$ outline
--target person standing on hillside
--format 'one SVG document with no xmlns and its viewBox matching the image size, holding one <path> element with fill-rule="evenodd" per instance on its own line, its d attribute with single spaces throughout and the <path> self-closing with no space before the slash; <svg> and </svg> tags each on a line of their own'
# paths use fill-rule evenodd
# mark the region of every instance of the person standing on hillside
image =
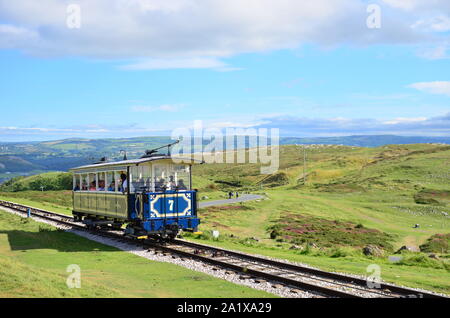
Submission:
<svg viewBox="0 0 450 318">
<path fill-rule="evenodd" d="M 236 199 L 240 198 L 239 197 L 239 194 L 236 190 L 235 195 Z"/>
<path fill-rule="evenodd" d="M 232 199 L 233 195 L 233 192 L 231 191 L 227 194 L 229 195 L 229 199 Z"/>
</svg>

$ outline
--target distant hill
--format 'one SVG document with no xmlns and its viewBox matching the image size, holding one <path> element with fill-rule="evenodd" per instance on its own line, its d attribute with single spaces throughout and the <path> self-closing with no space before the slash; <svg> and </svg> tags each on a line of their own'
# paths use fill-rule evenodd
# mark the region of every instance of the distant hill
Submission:
<svg viewBox="0 0 450 318">
<path fill-rule="evenodd" d="M 51 171 L 66 171 L 70 168 L 91 163 L 105 156 L 112 160 L 116 160 L 123 157 L 121 150 L 126 150 L 128 158 L 136 158 L 143 154 L 145 150 L 161 146 L 172 141 L 169 137 L 145 137 L 141 138 L 107 139 L 67 139 L 54 141 L 38 142 L 0 143 L 0 183 L 13 177 L 22 176 L 27 176 L 39 173 Z"/>
<path fill-rule="evenodd" d="M 53 141 L 39 142 L 0 143 L 0 183 L 13 177 L 31 175 L 44 172 L 55 171 L 67 171 L 69 168 L 91 163 L 105 156 L 112 160 L 116 160 L 124 157 L 120 150 L 126 150 L 128 158 L 136 158 L 144 154 L 145 150 L 155 148 L 169 143 L 173 141 L 170 137 L 144 137 L 109 139 L 66 139 Z M 409 137 L 388 135 L 370 136 L 317 137 L 312 138 L 280 137 L 280 145 L 307 144 L 321 144 L 342 145 L 362 147 L 376 147 L 391 144 L 445 143 L 450 145 L 450 137 Z"/>
<path fill-rule="evenodd" d="M 5 172 L 17 172 L 38 170 L 42 168 L 38 165 L 32 163 L 24 159 L 19 156 L 11 156 L 8 155 L 4 156 L 0 156 L 0 173 Z"/>
<path fill-rule="evenodd" d="M 378 146 L 397 144 L 397 145 L 406 144 L 437 143 L 450 144 L 450 137 L 438 137 L 416 136 L 418 137 L 408 136 L 382 135 L 357 135 L 355 136 L 331 137 L 296 138 L 298 137 L 284 137 L 280 138 L 280 144 L 284 145 L 297 144 L 328 144 L 352 146 L 365 147 L 380 147 Z"/>
<path fill-rule="evenodd" d="M 419 198 L 434 195 L 436 200 L 450 200 L 449 184 L 450 180 L 450 174 L 446 168 L 450 153 L 450 145 L 424 144 L 413 144 L 409 145 L 394 145 L 366 148 L 350 146 L 328 145 L 324 146 L 312 145 L 306 147 L 307 158 L 306 175 L 308 187 L 322 192 L 343 193 L 362 192 L 374 190 L 414 193 L 420 192 Z M 299 189 L 304 187 L 303 152 L 300 146 L 285 145 L 280 147 L 280 158 L 278 171 L 270 175 L 264 175 L 260 173 L 261 163 L 253 164 L 207 164 L 194 166 L 193 171 L 194 185 L 204 191 L 211 191 L 211 189 L 219 189 L 225 191 L 240 189 L 253 191 L 262 188 L 272 188 L 279 187 Z M 423 189 L 433 189 L 429 192 L 424 192 Z"/>
</svg>

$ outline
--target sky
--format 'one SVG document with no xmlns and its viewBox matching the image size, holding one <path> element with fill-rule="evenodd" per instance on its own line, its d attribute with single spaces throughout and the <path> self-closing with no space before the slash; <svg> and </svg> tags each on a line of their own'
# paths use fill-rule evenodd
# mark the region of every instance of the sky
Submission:
<svg viewBox="0 0 450 318">
<path fill-rule="evenodd" d="M 14 1 L 0 0 L 0 141 L 36 141 L 77 137 L 92 138 L 170 135 L 175 128 L 194 126 L 194 120 L 201 120 L 204 127 L 279 128 L 281 136 L 296 136 L 300 137 L 387 134 L 414 136 L 450 136 L 450 0 L 317 0 L 313 1 L 283 0 L 102 0 L 18 0 Z"/>
</svg>

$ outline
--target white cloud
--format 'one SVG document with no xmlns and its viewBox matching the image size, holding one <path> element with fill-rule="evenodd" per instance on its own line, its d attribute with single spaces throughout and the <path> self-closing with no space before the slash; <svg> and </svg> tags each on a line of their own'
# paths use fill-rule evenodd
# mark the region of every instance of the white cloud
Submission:
<svg viewBox="0 0 450 318">
<path fill-rule="evenodd" d="M 272 128 L 279 128 L 281 136 L 332 136 L 385 134 L 419 136 L 450 136 L 450 112 L 447 115 L 427 118 L 426 117 L 386 119 L 386 120 L 365 118 L 340 118 L 336 119 L 324 118 L 302 118 L 290 116 L 279 116 L 263 118 L 264 124 L 257 127 Z"/>
<path fill-rule="evenodd" d="M 415 83 L 408 85 L 409 87 L 425 92 L 433 94 L 441 94 L 445 95 L 450 96 L 450 81 L 435 81 L 433 82 L 421 82 Z"/>
<path fill-rule="evenodd" d="M 430 48 L 426 48 L 419 51 L 418 54 L 420 57 L 431 60 L 447 59 L 450 58 L 449 54 L 448 53 L 449 49 L 449 45 L 441 45 L 436 47 Z"/>
<path fill-rule="evenodd" d="M 441 16 L 436 16 L 426 19 L 421 19 L 415 22 L 412 26 L 412 28 L 419 28 L 426 29 L 430 31 L 443 32 L 449 31 L 450 29 L 450 19 L 449 17 L 444 15 L 439 15 Z"/>
<path fill-rule="evenodd" d="M 422 122 L 428 120 L 428 118 L 424 117 L 412 118 L 408 118 L 400 117 L 402 118 L 398 118 L 391 120 L 390 120 L 383 122 L 384 124 L 393 125 L 404 123 L 409 123 Z"/>
<path fill-rule="evenodd" d="M 71 129 L 54 128 L 36 127 L 27 127 L 7 126 L 2 126 L 4 127 L 0 127 L 0 132 L 4 132 L 11 131 L 16 132 L 25 131 L 44 132 L 76 132 L 79 130 Z"/>
<path fill-rule="evenodd" d="M 69 29 L 66 25 L 66 6 L 74 1 L 63 0 L 16 1 L 0 0 L 0 21 L 6 21 L 12 29 L 7 31 L 8 37 L 0 36 L 0 48 L 13 48 L 38 56 L 77 56 L 101 59 L 122 59 L 133 60 L 122 67 L 131 70 L 174 68 L 208 68 L 222 71 L 235 70 L 220 59 L 243 53 L 296 48 L 305 43 L 312 43 L 327 47 L 339 45 L 362 45 L 394 43 L 418 43 L 430 39 L 411 27 L 410 19 L 399 19 L 391 7 L 395 7 L 395 1 L 391 0 L 391 6 L 383 6 L 383 25 L 381 29 L 371 30 L 366 27 L 367 3 L 363 0 L 321 0 L 309 1 L 287 0 L 245 0 L 245 4 L 240 0 L 77 0 L 81 8 L 81 29 Z"/>
<path fill-rule="evenodd" d="M 230 66 L 223 62 L 215 58 L 209 58 L 200 57 L 196 58 L 172 59 L 150 59 L 131 64 L 121 66 L 120 68 L 126 70 L 148 70 L 171 69 L 190 69 L 194 68 L 199 69 L 214 69 L 220 71 L 226 71 L 239 70 L 239 68 L 235 68 Z"/>
<path fill-rule="evenodd" d="M 409 23 L 411 29 L 418 34 L 422 34 L 425 38 L 420 44 L 417 55 L 423 58 L 435 60 L 448 58 L 449 43 L 447 31 L 450 31 L 450 1 L 446 0 L 382 0 L 384 5 L 398 10 L 396 18 Z"/>
<path fill-rule="evenodd" d="M 419 10 L 426 11 L 430 11 L 437 10 L 448 13 L 448 10 L 450 10 L 450 4 L 448 0 L 381 0 L 386 4 L 392 7 L 408 11 Z"/>
<path fill-rule="evenodd" d="M 418 6 L 420 4 L 421 0 L 383 0 L 383 2 L 395 8 L 397 8 L 405 10 L 412 10 Z"/>
<path fill-rule="evenodd" d="M 180 104 L 163 104 L 165 105 L 154 106 L 140 105 L 132 106 L 131 109 L 134 112 L 153 112 L 157 111 L 172 112 L 176 112 L 178 111 L 186 105 Z"/>
<path fill-rule="evenodd" d="M 426 118 L 422 117 L 386 119 L 350 118 L 305 118 L 281 115 L 267 116 L 256 116 L 245 118 L 240 117 L 236 120 L 211 120 L 203 122 L 203 128 L 216 128 L 220 129 L 233 128 L 279 128 L 281 136 L 302 137 L 365 135 L 391 134 L 396 135 L 419 136 L 450 136 L 450 112 L 446 115 Z M 3 141 L 8 140 L 14 141 L 21 140 L 44 140 L 79 137 L 90 138 L 106 138 L 140 136 L 148 135 L 157 136 L 170 136 L 172 132 L 167 125 L 161 127 L 132 125 L 110 126 L 89 125 L 85 126 L 64 128 L 46 127 L 0 127 L 0 135 Z M 185 121 L 175 124 L 170 127 L 182 127 L 192 129 L 192 124 Z"/>
<path fill-rule="evenodd" d="M 350 95 L 351 98 L 354 99 L 369 101 L 386 101 L 403 100 L 411 97 L 411 95 L 409 94 L 395 94 L 377 95 L 365 93 L 355 93 Z"/>
<path fill-rule="evenodd" d="M 0 24 L 0 48 L 14 48 L 21 45 L 25 41 L 29 43 L 36 42 L 39 36 L 37 32 L 25 28 L 12 25 L 8 24 Z"/>
</svg>

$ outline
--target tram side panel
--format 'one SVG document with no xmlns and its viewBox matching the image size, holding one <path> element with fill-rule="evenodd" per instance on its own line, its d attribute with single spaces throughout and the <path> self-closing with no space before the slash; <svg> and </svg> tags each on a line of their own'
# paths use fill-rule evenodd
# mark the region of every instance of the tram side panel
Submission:
<svg viewBox="0 0 450 318">
<path fill-rule="evenodd" d="M 74 192 L 73 197 L 74 204 L 73 205 L 73 213 L 80 215 L 89 215 L 100 216 L 115 219 L 115 218 L 124 220 L 128 220 L 128 208 L 127 195 L 121 194 L 92 193 L 85 192 Z"/>
<path fill-rule="evenodd" d="M 144 204 L 143 223 L 143 228 L 148 232 L 160 232 L 164 231 L 166 227 L 170 227 L 171 225 L 175 225 L 184 230 L 196 230 L 200 222 L 197 216 L 197 195 L 196 191 L 182 191 L 184 192 L 164 193 L 151 193 L 147 194 L 148 198 Z M 136 211 L 133 210 L 132 215 L 137 216 Z"/>
</svg>

